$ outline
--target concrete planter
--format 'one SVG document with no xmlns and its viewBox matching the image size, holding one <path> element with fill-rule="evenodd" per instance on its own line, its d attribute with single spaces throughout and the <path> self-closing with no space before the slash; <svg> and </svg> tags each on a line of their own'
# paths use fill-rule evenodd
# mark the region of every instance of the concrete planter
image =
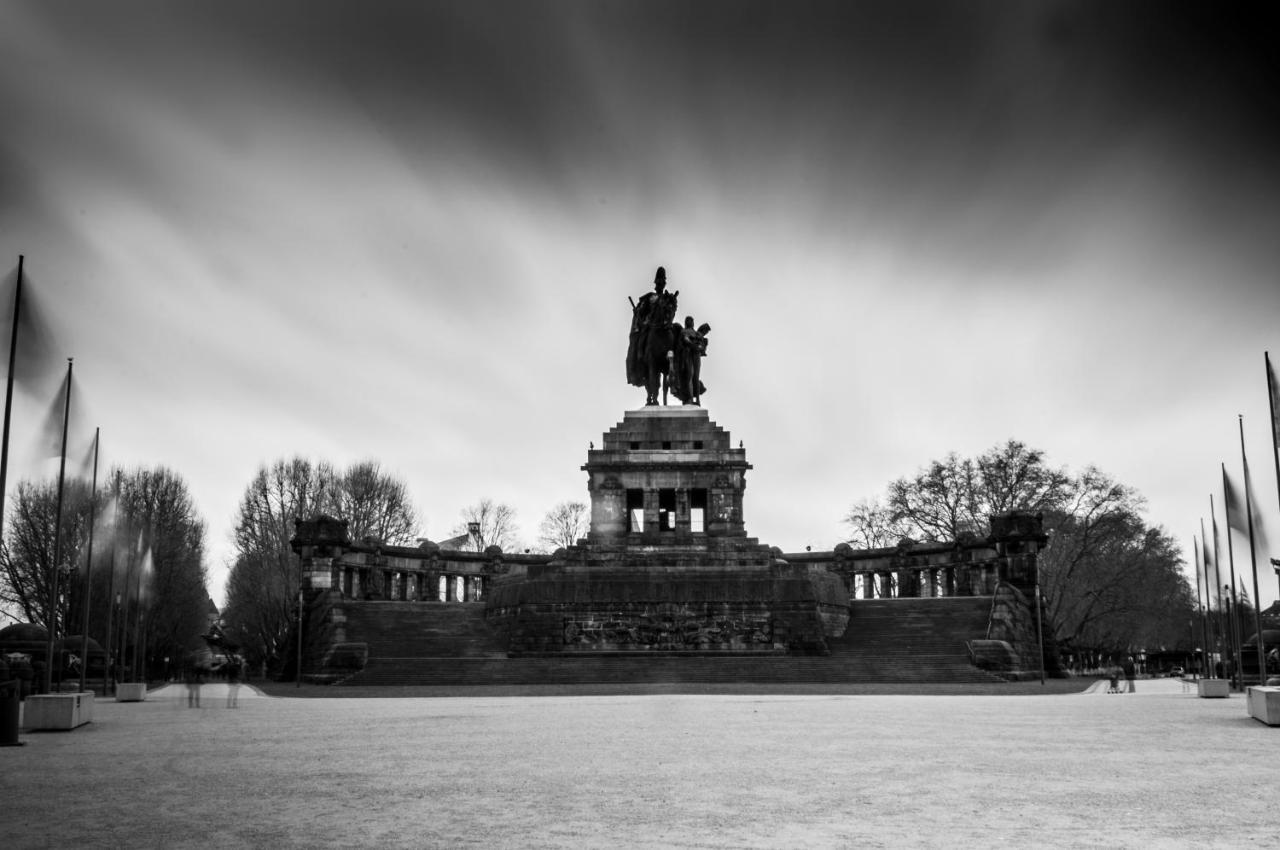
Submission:
<svg viewBox="0 0 1280 850">
<path fill-rule="evenodd" d="M 1250 716 L 1269 726 L 1280 726 L 1280 687 L 1268 686 L 1249 686 L 1247 690 L 1247 709 Z"/>
<path fill-rule="evenodd" d="M 30 696 L 26 699 L 24 709 L 24 728 L 29 731 L 44 730 L 71 730 L 92 721 L 93 717 L 94 695 L 91 691 L 78 693 L 37 695 Z"/>
<path fill-rule="evenodd" d="M 1229 681 L 1226 679 L 1214 678 L 1203 678 L 1198 681 L 1198 695 L 1202 698 L 1225 698 L 1229 696 Z"/>
<path fill-rule="evenodd" d="M 118 683 L 116 687 L 116 693 L 115 698 L 117 702 L 133 702 L 144 701 L 146 696 L 146 683 Z"/>
</svg>

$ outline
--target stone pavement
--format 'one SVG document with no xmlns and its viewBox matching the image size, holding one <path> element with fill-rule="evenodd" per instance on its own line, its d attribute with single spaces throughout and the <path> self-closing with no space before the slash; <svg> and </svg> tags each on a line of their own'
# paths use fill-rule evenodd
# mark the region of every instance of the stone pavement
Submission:
<svg viewBox="0 0 1280 850">
<path fill-rule="evenodd" d="M 1020 696 L 666 695 L 372 699 L 265 699 L 245 687 L 238 710 L 226 709 L 214 685 L 205 685 L 201 709 L 188 709 L 183 685 L 155 691 L 143 703 L 96 702 L 94 723 L 71 732 L 23 734 L 23 747 L 0 749 L 0 786 L 6 847 L 213 847 L 910 847 L 1272 847 L 1280 831 L 1274 799 L 1280 732 L 1248 718 L 1242 696 L 1202 701 L 1175 680 L 1138 680 L 1136 695 L 1085 694 Z"/>
</svg>

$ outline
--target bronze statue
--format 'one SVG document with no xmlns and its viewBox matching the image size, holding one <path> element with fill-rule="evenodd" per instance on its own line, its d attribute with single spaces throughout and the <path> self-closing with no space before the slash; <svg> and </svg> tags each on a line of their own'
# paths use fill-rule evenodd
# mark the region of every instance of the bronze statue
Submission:
<svg viewBox="0 0 1280 850">
<path fill-rule="evenodd" d="M 628 384 L 646 387 L 646 406 L 655 405 L 661 378 L 670 376 L 678 339 L 679 326 L 673 323 L 678 301 L 679 292 L 671 293 L 666 291 L 666 275 L 664 267 L 658 267 L 654 282 L 654 290 L 641 297 L 639 303 L 633 302 L 633 315 L 626 364 Z"/>
<path fill-rule="evenodd" d="M 679 334 L 675 355 L 674 370 L 671 382 L 671 392 L 685 404 L 700 405 L 701 397 L 706 390 L 700 379 L 700 370 L 701 360 L 706 354 L 708 342 L 707 335 L 711 329 L 709 324 L 704 323 L 695 329 L 693 325 L 694 319 L 688 315 Z"/>
</svg>

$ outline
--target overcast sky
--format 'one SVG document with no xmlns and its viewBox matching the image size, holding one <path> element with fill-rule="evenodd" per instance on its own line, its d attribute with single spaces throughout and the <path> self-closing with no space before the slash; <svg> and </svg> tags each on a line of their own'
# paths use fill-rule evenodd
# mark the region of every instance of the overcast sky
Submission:
<svg viewBox="0 0 1280 850">
<path fill-rule="evenodd" d="M 183 475 L 208 525 L 212 594 L 221 603 L 236 503 L 260 464 L 296 454 L 341 464 L 372 457 L 407 482 L 432 540 L 448 537 L 463 507 L 487 496 L 515 506 L 526 543 L 555 502 L 586 499 L 586 448 L 644 399 L 623 372 L 630 307 L 664 264 L 684 314 L 713 325 L 703 374 L 710 417 L 744 442 L 751 463 L 744 516 L 750 534 L 787 551 L 834 546 L 849 506 L 950 451 L 970 456 L 1015 437 L 1074 471 L 1092 463 L 1147 496 L 1149 522 L 1165 526 L 1187 549 L 1220 486 L 1219 463 L 1239 469 L 1237 414 L 1243 414 L 1260 506 L 1278 516 L 1262 352 L 1280 356 L 1280 110 L 1273 22 L 1249 11 L 1192 13 L 1170 3 L 334 2 L 2 2 L 0 20 L 0 267 L 11 272 L 23 253 L 30 286 L 52 307 L 75 367 L 85 432 L 101 425 L 104 466 L 165 464 Z M 25 399 L 14 412 L 14 452 L 34 444 L 39 416 Z M 1276 579 L 1265 571 L 1262 599 L 1276 598 Z M 39 465 L 17 459 L 9 483 Z"/>
</svg>

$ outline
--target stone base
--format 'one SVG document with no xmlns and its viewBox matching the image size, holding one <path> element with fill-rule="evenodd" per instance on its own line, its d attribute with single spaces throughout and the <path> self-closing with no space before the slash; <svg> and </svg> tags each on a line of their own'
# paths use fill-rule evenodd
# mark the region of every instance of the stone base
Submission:
<svg viewBox="0 0 1280 850">
<path fill-rule="evenodd" d="M 826 637 L 843 635 L 848 622 L 847 592 L 838 575 L 800 567 L 758 565 L 712 568 L 626 565 L 619 567 L 553 565 L 532 575 L 511 575 L 495 583 L 487 602 L 486 617 L 504 637 L 509 655 L 640 654 L 826 654 Z"/>
<path fill-rule="evenodd" d="M 1229 681 L 1226 679 L 1212 678 L 1203 678 L 1198 681 L 1198 695 L 1202 698 L 1225 698 L 1229 696 Z"/>
<path fill-rule="evenodd" d="M 93 717 L 94 695 L 91 691 L 78 693 L 35 695 L 27 697 L 24 706 L 24 729 L 28 731 L 47 730 L 71 730 L 92 721 Z"/>
<path fill-rule="evenodd" d="M 131 702 L 144 701 L 146 696 L 146 683 L 117 683 L 115 698 L 117 702 Z"/>
<path fill-rule="evenodd" d="M 1264 686 L 1249 686 L 1247 690 L 1247 708 L 1250 716 L 1269 726 L 1280 726 L 1280 687 Z"/>
</svg>

